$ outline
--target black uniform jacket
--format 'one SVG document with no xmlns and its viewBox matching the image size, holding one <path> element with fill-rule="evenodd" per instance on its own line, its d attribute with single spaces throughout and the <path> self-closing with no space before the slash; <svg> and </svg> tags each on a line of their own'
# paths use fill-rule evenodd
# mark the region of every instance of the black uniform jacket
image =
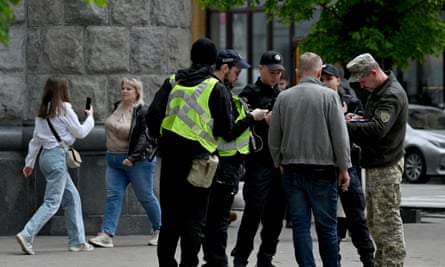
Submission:
<svg viewBox="0 0 445 267">
<path fill-rule="evenodd" d="M 251 109 L 259 108 L 266 109 L 272 111 L 273 106 L 275 102 L 276 98 L 280 92 L 277 86 L 271 87 L 263 83 L 259 77 L 255 84 L 246 86 L 240 93 L 238 97 L 245 99 Z M 264 164 L 268 166 L 273 166 L 273 163 L 268 145 L 268 134 L 269 126 L 264 120 L 255 122 L 252 128 L 252 132 L 254 136 L 255 142 L 254 147 L 250 148 L 254 152 L 250 158 L 258 164 Z"/>
</svg>

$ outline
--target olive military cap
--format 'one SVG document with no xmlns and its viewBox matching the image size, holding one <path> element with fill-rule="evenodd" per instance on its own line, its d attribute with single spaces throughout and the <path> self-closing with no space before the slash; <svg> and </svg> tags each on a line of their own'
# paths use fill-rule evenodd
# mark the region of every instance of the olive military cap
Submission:
<svg viewBox="0 0 445 267">
<path fill-rule="evenodd" d="M 350 74 L 349 82 L 353 83 L 354 82 L 359 82 L 361 78 L 369 72 L 369 70 L 378 66 L 378 64 L 372 56 L 371 54 L 367 53 L 360 55 L 353 59 L 348 63 L 346 67 L 349 71 L 351 75 Z"/>
</svg>

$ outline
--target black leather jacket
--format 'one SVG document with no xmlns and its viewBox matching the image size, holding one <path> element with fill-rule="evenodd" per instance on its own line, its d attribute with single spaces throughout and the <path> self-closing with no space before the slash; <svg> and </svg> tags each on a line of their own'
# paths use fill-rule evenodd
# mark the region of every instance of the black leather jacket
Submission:
<svg viewBox="0 0 445 267">
<path fill-rule="evenodd" d="M 147 124 L 145 119 L 145 115 L 147 111 L 148 107 L 145 105 L 137 105 L 133 110 L 130 130 L 129 139 L 129 146 L 127 154 L 127 159 L 134 163 L 139 160 L 146 158 L 146 150 L 148 145 L 146 136 L 145 131 L 147 128 Z M 119 103 L 120 102 L 114 104 L 116 109 Z"/>
</svg>

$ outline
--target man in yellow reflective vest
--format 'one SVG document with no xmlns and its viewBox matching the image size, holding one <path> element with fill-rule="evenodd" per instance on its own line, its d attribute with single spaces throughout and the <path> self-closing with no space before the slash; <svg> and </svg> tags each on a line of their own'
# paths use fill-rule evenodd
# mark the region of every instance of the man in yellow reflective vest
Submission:
<svg viewBox="0 0 445 267">
<path fill-rule="evenodd" d="M 174 75 L 167 79 L 155 95 L 146 117 L 151 135 L 159 136 L 159 155 L 161 159 L 160 188 L 160 201 L 162 213 L 162 224 L 158 244 L 158 259 L 160 267 L 177 267 L 178 263 L 175 258 L 177 246 L 179 241 L 181 250 L 179 266 L 198 266 L 199 262 L 198 254 L 200 250 L 202 234 L 208 203 L 210 189 L 192 185 L 187 179 L 191 169 L 193 161 L 200 158 L 205 159 L 216 153 L 218 142 L 217 137 L 227 138 L 232 130 L 232 116 L 230 95 L 225 86 L 213 74 L 217 56 L 217 50 L 215 44 L 207 38 L 200 38 L 192 44 L 191 57 L 192 64 L 189 68 L 177 71 Z"/>
<path fill-rule="evenodd" d="M 204 231 L 203 248 L 205 264 L 202 266 L 211 267 L 228 267 L 228 258 L 226 253 L 227 241 L 227 230 L 229 223 L 230 212 L 234 197 L 238 190 L 239 179 L 244 175 L 244 158 L 250 152 L 249 143 L 250 132 L 249 127 L 252 126 L 255 120 L 264 120 L 267 109 L 256 109 L 249 113 L 244 107 L 240 99 L 236 96 L 232 96 L 232 113 L 235 120 L 230 137 L 218 138 L 219 165 L 211 188 L 206 224 Z M 239 76 L 242 70 L 251 67 L 240 56 L 237 51 L 229 49 L 219 50 L 216 66 L 215 74 L 226 86 L 229 92 L 233 87 Z"/>
</svg>

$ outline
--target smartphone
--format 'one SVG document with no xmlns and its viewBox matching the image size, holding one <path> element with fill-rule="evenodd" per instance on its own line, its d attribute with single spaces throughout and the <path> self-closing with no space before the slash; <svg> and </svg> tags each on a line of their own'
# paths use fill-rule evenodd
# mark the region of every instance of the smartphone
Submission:
<svg viewBox="0 0 445 267">
<path fill-rule="evenodd" d="M 87 97 L 86 99 L 86 103 L 85 108 L 86 110 L 90 110 L 91 106 L 91 97 Z"/>
</svg>

